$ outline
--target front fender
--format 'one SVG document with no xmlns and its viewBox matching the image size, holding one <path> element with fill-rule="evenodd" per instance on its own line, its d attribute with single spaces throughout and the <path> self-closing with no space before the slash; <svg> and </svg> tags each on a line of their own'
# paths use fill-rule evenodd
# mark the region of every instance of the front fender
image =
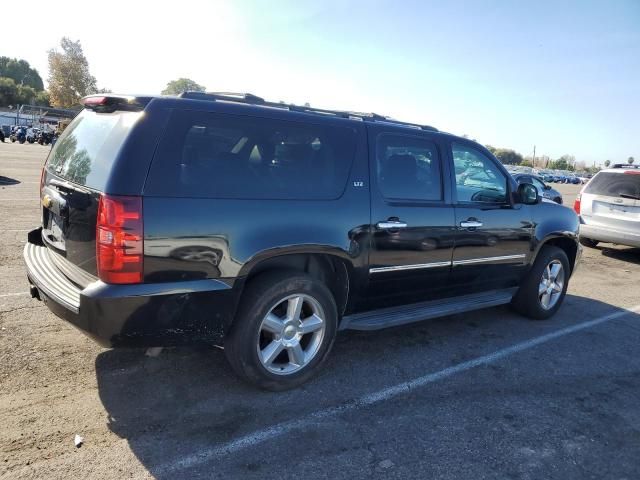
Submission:
<svg viewBox="0 0 640 480">
<path fill-rule="evenodd" d="M 540 250 L 544 245 L 551 244 L 558 246 L 566 250 L 571 250 L 567 254 L 573 262 L 575 266 L 579 258 L 581 249 L 579 242 L 579 220 L 578 216 L 572 209 L 553 203 L 543 202 L 537 206 L 534 210 L 533 218 L 534 222 L 534 233 L 532 246 L 533 254 L 531 257 L 531 264 L 534 263 Z"/>
</svg>

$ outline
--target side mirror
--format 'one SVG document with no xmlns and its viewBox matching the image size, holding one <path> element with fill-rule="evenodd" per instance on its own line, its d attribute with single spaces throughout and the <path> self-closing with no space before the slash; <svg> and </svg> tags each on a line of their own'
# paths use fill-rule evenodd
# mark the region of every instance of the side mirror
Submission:
<svg viewBox="0 0 640 480">
<path fill-rule="evenodd" d="M 541 202 L 541 198 L 537 188 L 533 185 L 529 183 L 520 183 L 518 187 L 517 191 L 520 202 L 526 205 L 533 205 L 537 204 Z"/>
</svg>

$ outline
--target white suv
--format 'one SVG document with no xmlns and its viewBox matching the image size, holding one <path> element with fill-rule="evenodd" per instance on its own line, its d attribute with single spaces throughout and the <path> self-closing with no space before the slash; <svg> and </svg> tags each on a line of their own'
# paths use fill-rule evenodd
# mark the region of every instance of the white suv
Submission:
<svg viewBox="0 0 640 480">
<path fill-rule="evenodd" d="M 598 242 L 607 242 L 636 247 L 640 247 L 640 166 L 618 164 L 610 168 L 602 170 L 593 177 L 577 197 L 573 208 L 580 217 L 580 241 L 584 246 L 595 247 Z"/>
</svg>

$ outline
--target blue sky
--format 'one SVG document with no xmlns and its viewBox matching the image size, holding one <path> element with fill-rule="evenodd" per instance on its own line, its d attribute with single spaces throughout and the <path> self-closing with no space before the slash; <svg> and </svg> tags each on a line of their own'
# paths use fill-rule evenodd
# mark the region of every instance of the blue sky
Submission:
<svg viewBox="0 0 640 480">
<path fill-rule="evenodd" d="M 0 29 L 1 54 L 26 58 L 46 77 L 46 52 L 64 35 L 81 40 L 99 86 L 122 92 L 159 92 L 170 79 L 187 76 L 215 91 L 248 91 L 270 99 L 332 108 L 372 111 L 405 120 L 428 124 L 496 146 L 511 147 L 528 156 L 536 144 L 538 153 L 556 158 L 567 152 L 590 164 L 606 160 L 621 161 L 632 155 L 640 161 L 640 0 L 598 2 L 442 1 L 248 1 L 188 2 L 183 9 L 175 3 L 111 2 L 110 9 L 84 2 L 68 2 L 66 11 L 48 10 L 50 17 L 36 20 L 30 31 L 40 32 L 17 43 L 15 37 L 26 32 L 12 21 Z M 125 14 L 120 25 L 99 21 L 109 9 Z"/>
</svg>

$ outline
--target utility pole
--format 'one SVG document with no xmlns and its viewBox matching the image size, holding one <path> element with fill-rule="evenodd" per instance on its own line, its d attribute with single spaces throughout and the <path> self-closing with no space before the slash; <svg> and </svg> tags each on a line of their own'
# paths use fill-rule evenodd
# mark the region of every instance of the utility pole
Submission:
<svg viewBox="0 0 640 480">
<path fill-rule="evenodd" d="M 534 144 L 533 151 L 533 157 L 532 164 L 534 168 L 535 166 L 535 161 L 536 151 L 536 147 Z"/>
</svg>

